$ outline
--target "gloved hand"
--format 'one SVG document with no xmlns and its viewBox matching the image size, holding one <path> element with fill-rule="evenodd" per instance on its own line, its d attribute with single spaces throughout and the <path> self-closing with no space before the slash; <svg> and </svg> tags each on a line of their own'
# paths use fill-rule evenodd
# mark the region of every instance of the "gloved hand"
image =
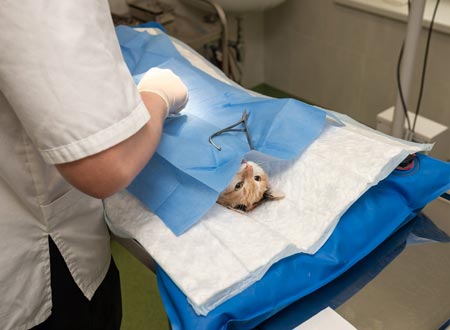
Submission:
<svg viewBox="0 0 450 330">
<path fill-rule="evenodd" d="M 151 92 L 159 95 L 165 102 L 167 106 L 167 111 L 166 118 L 168 114 L 175 114 L 181 111 L 187 103 L 188 99 L 188 91 L 182 80 L 169 69 L 152 68 L 148 70 L 139 83 L 137 87 L 138 87 L 139 92 Z"/>
</svg>

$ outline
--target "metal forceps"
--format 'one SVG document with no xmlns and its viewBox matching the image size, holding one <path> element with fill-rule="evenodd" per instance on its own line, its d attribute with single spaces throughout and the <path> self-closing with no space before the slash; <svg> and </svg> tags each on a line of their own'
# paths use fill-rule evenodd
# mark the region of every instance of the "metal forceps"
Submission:
<svg viewBox="0 0 450 330">
<path fill-rule="evenodd" d="M 220 151 L 222 148 L 214 143 L 213 138 L 225 132 L 239 131 L 240 132 L 244 131 L 246 135 L 247 141 L 251 150 L 254 150 L 254 147 L 251 141 L 246 121 L 247 121 L 248 115 L 246 110 L 244 110 L 242 117 L 240 121 L 232 125 L 218 131 L 214 133 L 209 137 L 209 141 L 214 147 Z M 243 124 L 244 128 L 239 129 L 235 129 L 236 125 L 237 126 L 241 124 Z"/>
</svg>

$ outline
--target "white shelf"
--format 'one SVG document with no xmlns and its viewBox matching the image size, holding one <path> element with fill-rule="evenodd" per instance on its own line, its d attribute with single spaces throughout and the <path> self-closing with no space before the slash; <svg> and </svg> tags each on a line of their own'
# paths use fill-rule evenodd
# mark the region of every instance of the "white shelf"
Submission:
<svg viewBox="0 0 450 330">
<path fill-rule="evenodd" d="M 431 143 L 436 142 L 436 138 L 447 131 L 448 127 L 420 115 L 419 115 L 417 119 L 416 128 L 416 135 L 421 142 Z M 394 115 L 394 107 L 390 107 L 377 115 L 377 124 L 385 126 L 390 128 L 384 133 L 390 134 L 390 131 Z M 408 111 L 408 115 L 412 123 L 415 117 L 415 113 Z M 405 128 L 407 128 L 407 124 L 405 121 Z"/>
<path fill-rule="evenodd" d="M 408 10 L 407 1 L 393 0 L 334 0 L 337 4 L 386 17 L 405 22 L 407 21 L 407 12 Z M 450 0 L 441 0 L 437 12 L 433 29 L 443 33 L 450 34 Z M 437 0 L 427 0 L 425 10 L 423 24 L 424 27 L 429 27 L 432 15 Z"/>
</svg>

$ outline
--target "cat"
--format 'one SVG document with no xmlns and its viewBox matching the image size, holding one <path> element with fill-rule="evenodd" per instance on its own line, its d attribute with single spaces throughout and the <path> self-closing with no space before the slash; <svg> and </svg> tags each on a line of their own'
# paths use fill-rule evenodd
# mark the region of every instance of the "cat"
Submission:
<svg viewBox="0 0 450 330">
<path fill-rule="evenodd" d="M 218 198 L 217 203 L 226 207 L 232 209 L 242 212 L 249 212 L 262 202 L 268 200 L 276 200 L 281 199 L 285 196 L 280 192 L 271 189 L 268 183 L 268 177 L 264 170 L 257 164 L 251 161 L 243 160 L 238 171 L 224 191 L 222 191 Z"/>
</svg>

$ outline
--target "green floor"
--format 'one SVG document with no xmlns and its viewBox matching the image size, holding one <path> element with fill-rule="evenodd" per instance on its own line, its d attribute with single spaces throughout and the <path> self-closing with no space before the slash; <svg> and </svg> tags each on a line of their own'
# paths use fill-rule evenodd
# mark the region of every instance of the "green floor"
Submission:
<svg viewBox="0 0 450 330">
<path fill-rule="evenodd" d="M 116 242 L 112 242 L 112 253 L 120 272 L 121 278 L 122 295 L 123 311 L 122 330 L 165 330 L 169 328 L 167 319 L 161 299 L 159 295 L 155 275 L 144 266 L 121 246 Z M 270 96 L 280 98 L 292 96 L 269 86 L 265 84 L 261 84 L 252 89 L 255 91 Z"/>
<path fill-rule="evenodd" d="M 112 253 L 115 261 L 120 272 L 121 280 L 123 315 L 121 330 L 164 330 L 169 329 L 168 322 L 161 299 L 159 295 L 155 275 L 135 258 L 117 242 L 112 242 Z"/>
</svg>

